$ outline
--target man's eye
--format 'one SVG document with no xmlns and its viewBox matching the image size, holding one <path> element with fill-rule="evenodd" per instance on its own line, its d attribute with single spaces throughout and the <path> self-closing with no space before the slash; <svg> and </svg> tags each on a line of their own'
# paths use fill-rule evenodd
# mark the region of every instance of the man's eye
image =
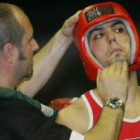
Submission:
<svg viewBox="0 0 140 140">
<path fill-rule="evenodd" d="M 104 35 L 101 33 L 96 35 L 95 34 L 94 39 L 98 39 L 102 37 Z"/>
<path fill-rule="evenodd" d="M 117 33 L 122 33 L 124 31 L 123 28 L 116 28 L 115 31 Z"/>
</svg>

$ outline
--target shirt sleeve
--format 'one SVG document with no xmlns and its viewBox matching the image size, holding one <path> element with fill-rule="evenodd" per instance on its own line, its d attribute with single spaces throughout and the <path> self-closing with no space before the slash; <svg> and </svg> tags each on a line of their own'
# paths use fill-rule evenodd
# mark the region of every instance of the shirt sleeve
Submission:
<svg viewBox="0 0 140 140">
<path fill-rule="evenodd" d="M 22 100 L 18 99 L 10 101 L 9 100 L 4 109 L 7 114 L 4 116 L 6 116 L 3 121 L 5 122 L 5 128 L 10 131 L 10 135 L 11 135 L 13 140 L 17 139 L 24 140 L 83 140 L 83 136 L 78 133 L 77 133 L 74 131 L 72 131 L 68 128 L 62 125 L 55 123 L 55 117 L 47 117 L 38 109 L 32 106 L 26 102 Z"/>
</svg>

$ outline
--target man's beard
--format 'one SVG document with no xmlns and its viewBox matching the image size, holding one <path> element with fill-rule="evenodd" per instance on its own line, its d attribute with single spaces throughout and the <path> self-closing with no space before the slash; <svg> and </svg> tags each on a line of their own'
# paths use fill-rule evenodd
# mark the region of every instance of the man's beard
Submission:
<svg viewBox="0 0 140 140">
<path fill-rule="evenodd" d="M 27 75 L 26 74 L 26 78 L 31 78 L 33 74 L 33 67 L 31 67 L 31 68 Z"/>
<path fill-rule="evenodd" d="M 20 48 L 19 50 L 19 59 L 20 61 L 25 60 L 27 59 L 24 54 L 20 51 Z"/>
<path fill-rule="evenodd" d="M 118 56 L 116 56 L 113 58 L 112 59 L 110 62 L 108 60 L 108 64 L 109 66 L 114 63 L 121 63 L 125 62 L 129 63 L 129 60 L 124 56 L 116 55 Z"/>
<path fill-rule="evenodd" d="M 33 74 L 33 66 L 32 64 L 29 71 L 25 76 L 25 78 L 31 78 Z M 20 48 L 19 50 L 19 60 L 22 61 L 23 61 L 27 59 L 25 55 L 20 51 Z"/>
</svg>

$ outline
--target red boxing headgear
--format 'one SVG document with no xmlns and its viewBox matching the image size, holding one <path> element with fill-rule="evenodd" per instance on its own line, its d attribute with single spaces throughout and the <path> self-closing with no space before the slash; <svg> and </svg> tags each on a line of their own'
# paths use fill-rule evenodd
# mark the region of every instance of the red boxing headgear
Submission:
<svg viewBox="0 0 140 140">
<path fill-rule="evenodd" d="M 125 26 L 130 36 L 131 40 L 131 56 L 130 61 L 129 71 L 136 70 L 140 67 L 140 47 L 139 36 L 136 28 L 134 23 L 131 18 L 129 14 L 125 9 L 124 7 L 123 7 L 119 4 L 115 2 L 106 2 L 102 3 L 96 4 L 89 6 L 83 10 L 82 11 L 79 15 L 79 20 L 76 24 L 74 30 L 74 41 L 78 50 L 80 57 L 82 61 L 87 75 L 90 80 L 96 80 L 97 76 L 97 73 L 98 69 L 102 69 L 102 63 L 101 65 L 95 57 L 94 57 L 90 51 L 88 44 L 88 35 L 89 33 L 95 25 L 99 24 L 106 21 L 111 20 L 117 19 L 117 21 L 121 21 Z"/>
</svg>

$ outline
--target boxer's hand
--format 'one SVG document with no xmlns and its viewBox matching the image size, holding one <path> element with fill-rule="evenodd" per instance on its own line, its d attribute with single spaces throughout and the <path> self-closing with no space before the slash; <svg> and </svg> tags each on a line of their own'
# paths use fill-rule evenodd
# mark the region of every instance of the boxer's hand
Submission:
<svg viewBox="0 0 140 140">
<path fill-rule="evenodd" d="M 128 91 L 128 83 L 129 85 L 128 78 L 128 66 L 126 62 L 122 62 L 124 63 L 115 63 L 108 67 L 103 69 L 102 71 L 100 70 L 98 71 L 97 82 L 97 91 L 98 93 L 101 97 L 104 103 L 111 98 L 116 97 L 117 97 L 123 101 L 125 103 L 127 99 Z"/>
</svg>

